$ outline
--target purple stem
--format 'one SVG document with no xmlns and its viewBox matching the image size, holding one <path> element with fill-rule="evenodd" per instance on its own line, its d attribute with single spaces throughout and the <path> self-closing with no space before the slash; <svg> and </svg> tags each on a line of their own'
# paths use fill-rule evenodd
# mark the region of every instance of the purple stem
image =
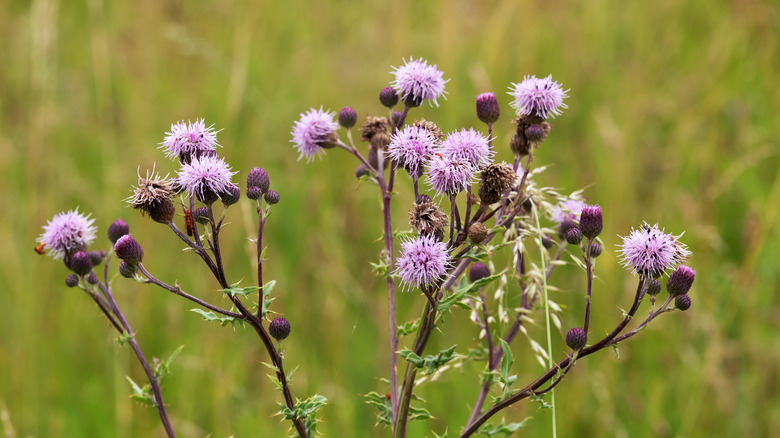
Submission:
<svg viewBox="0 0 780 438">
<path fill-rule="evenodd" d="M 587 336 L 589 326 L 591 303 L 592 284 L 593 276 L 593 267 L 591 258 L 590 253 L 590 246 L 594 240 L 592 238 L 588 238 L 585 250 L 586 267 L 587 275 L 587 293 L 585 314 L 584 318 L 583 329 Z"/>
</svg>

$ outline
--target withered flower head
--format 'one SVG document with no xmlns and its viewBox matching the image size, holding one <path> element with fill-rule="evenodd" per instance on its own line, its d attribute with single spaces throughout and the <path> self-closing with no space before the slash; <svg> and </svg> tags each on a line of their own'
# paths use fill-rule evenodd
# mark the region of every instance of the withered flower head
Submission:
<svg viewBox="0 0 780 438">
<path fill-rule="evenodd" d="M 517 175 L 514 170 L 509 164 L 503 163 L 498 164 L 492 163 L 487 166 L 481 173 L 481 184 L 479 190 L 479 195 L 483 203 L 488 204 L 492 204 L 499 201 L 504 193 L 512 187 L 517 177 Z"/>
<path fill-rule="evenodd" d="M 369 116 L 366 119 L 362 127 L 361 141 L 370 142 L 375 148 L 384 149 L 391 142 L 390 131 L 390 126 L 386 118 Z"/>
<path fill-rule="evenodd" d="M 133 208 L 141 210 L 142 214 L 147 214 L 155 221 L 161 223 L 168 223 L 172 221 L 175 211 L 171 198 L 174 193 L 171 180 L 166 177 L 160 178 L 153 168 L 151 172 L 147 171 L 145 179 L 138 174 L 138 186 L 134 188 L 134 193 L 127 201 Z"/>
<path fill-rule="evenodd" d="M 434 122 L 425 120 L 426 119 L 420 119 L 413 124 L 417 127 L 422 127 L 426 129 L 440 142 L 444 136 L 444 134 L 442 131 Z"/>
<path fill-rule="evenodd" d="M 413 229 L 417 231 L 420 235 L 431 235 L 440 240 L 444 237 L 444 228 L 447 223 L 447 216 L 437 205 L 433 203 L 429 197 L 425 197 L 419 196 L 409 213 L 410 223 Z"/>
</svg>

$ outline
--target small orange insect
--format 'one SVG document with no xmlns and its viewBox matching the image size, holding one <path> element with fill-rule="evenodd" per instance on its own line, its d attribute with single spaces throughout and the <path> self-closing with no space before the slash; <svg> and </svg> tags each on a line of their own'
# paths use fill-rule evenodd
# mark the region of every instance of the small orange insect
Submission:
<svg viewBox="0 0 780 438">
<path fill-rule="evenodd" d="M 34 247 L 35 251 L 40 255 L 44 255 L 45 251 L 44 252 L 45 243 L 41 243 L 40 245 Z"/>
<path fill-rule="evenodd" d="M 185 221 L 185 225 L 186 231 L 188 236 L 193 236 L 195 231 L 195 227 L 194 220 L 191 209 L 185 209 L 184 212 Z"/>
</svg>

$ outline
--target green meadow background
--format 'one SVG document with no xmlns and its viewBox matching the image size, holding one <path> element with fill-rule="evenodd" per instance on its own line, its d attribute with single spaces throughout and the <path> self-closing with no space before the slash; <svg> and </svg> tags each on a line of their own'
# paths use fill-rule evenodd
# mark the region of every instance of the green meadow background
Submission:
<svg viewBox="0 0 780 438">
<path fill-rule="evenodd" d="M 146 251 L 145 265 L 158 277 L 206 299 L 224 304 L 214 280 L 166 228 L 140 216 L 124 204 L 139 171 L 155 166 L 164 174 L 178 169 L 156 147 L 173 122 L 201 117 L 220 130 L 221 152 L 233 166 L 241 187 L 252 166 L 266 167 L 281 198 L 266 227 L 266 279 L 277 279 L 273 309 L 290 319 L 294 331 L 284 345 L 287 368 L 299 365 L 292 388 L 298 398 L 318 392 L 329 399 L 320 429 L 328 437 L 387 436 L 361 394 L 386 390 L 386 291 L 369 269 L 380 248 L 381 222 L 376 187 L 356 184 L 353 159 L 338 149 L 311 163 L 299 162 L 289 140 L 292 123 L 308 108 L 353 106 L 361 117 L 384 113 L 376 97 L 405 57 L 422 57 L 437 65 L 449 80 L 441 107 L 415 109 L 410 117 L 434 119 L 446 131 L 467 127 L 483 128 L 474 113 L 474 95 L 495 91 L 504 112 L 495 129 L 498 160 L 512 160 L 507 143 L 512 131 L 508 86 L 527 75 L 552 76 L 570 90 L 567 110 L 553 121 L 553 130 L 534 162 L 550 166 L 538 182 L 568 192 L 587 186 L 586 197 L 603 208 L 605 254 L 599 259 L 592 328 L 598 333 L 612 328 L 630 302 L 636 279 L 620 267 L 616 251 L 619 237 L 646 220 L 685 236 L 697 274 L 690 311 L 664 315 L 639 336 L 621 345 L 619 357 L 609 351 L 585 358 L 557 389 L 558 437 L 605 436 L 621 437 L 776 436 L 780 431 L 780 239 L 777 232 L 780 201 L 780 7 L 776 1 L 521 1 L 211 2 L 5 0 L 0 5 L 0 187 L 5 207 L 0 219 L 0 426 L 6 437 L 163 437 L 156 412 L 131 400 L 125 374 L 142 381 L 141 368 L 84 293 L 64 287 L 66 268 L 32 251 L 41 226 L 57 212 L 74 208 L 94 214 L 100 233 L 95 249 L 108 248 L 105 231 L 114 218 L 124 218 Z M 161 290 L 116 278 L 114 289 L 148 356 L 165 357 L 182 344 L 184 349 L 164 383 L 165 399 L 180 437 L 285 437 L 289 424 L 273 416 L 280 396 L 267 377 L 266 354 L 252 331 L 219 327 L 188 311 L 192 305 Z M 478 366 L 467 365 L 418 390 L 436 419 L 411 426 L 410 436 L 458 435 L 478 392 Z M 224 243 L 230 280 L 254 279 L 249 241 L 254 226 L 248 202 L 232 207 Z M 581 320 L 584 275 L 576 269 L 560 269 L 552 275 L 557 301 L 568 306 L 562 318 L 564 330 Z M 462 311 L 448 318 L 443 332 L 435 332 L 429 350 L 473 344 L 477 331 Z M 504 411 L 509 421 L 535 417 L 518 436 L 551 436 L 550 412 L 526 401 Z M 512 344 L 520 383 L 541 373 L 523 336 Z M 400 321 L 416 318 L 424 301 L 418 292 L 398 295 Z M 401 177 L 394 227 L 404 229 L 411 184 Z M 559 357 L 566 353 L 561 333 L 555 331 L 553 349 Z M 541 325 L 528 330 L 541 342 Z"/>
</svg>

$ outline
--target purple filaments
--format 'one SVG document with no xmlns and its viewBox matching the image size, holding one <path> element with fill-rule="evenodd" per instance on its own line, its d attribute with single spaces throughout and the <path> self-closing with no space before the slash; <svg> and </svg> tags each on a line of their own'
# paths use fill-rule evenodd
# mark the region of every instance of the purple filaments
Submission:
<svg viewBox="0 0 780 438">
<path fill-rule="evenodd" d="M 434 236 L 422 235 L 401 243 L 401 254 L 397 259 L 394 273 L 398 275 L 406 288 L 421 287 L 434 283 L 439 280 L 445 275 L 450 262 L 446 244 L 438 241 Z"/>
<path fill-rule="evenodd" d="M 419 126 L 406 126 L 403 130 L 397 131 L 391 137 L 391 141 L 388 147 L 388 155 L 397 163 L 406 170 L 413 176 L 420 175 L 426 163 L 429 159 L 436 146 L 437 142 L 436 137 L 426 128 Z"/>
<path fill-rule="evenodd" d="M 335 119 L 335 113 L 318 109 L 311 108 L 306 113 L 302 113 L 299 120 L 295 122 L 292 131 L 292 142 L 299 153 L 299 159 L 304 158 L 309 161 L 325 152 L 321 144 L 335 140 L 335 133 L 339 126 Z"/>
<path fill-rule="evenodd" d="M 229 189 L 232 185 L 231 177 L 235 174 L 222 158 L 214 156 L 205 156 L 193 159 L 189 164 L 183 163 L 176 179 L 177 183 L 191 194 L 196 196 L 200 200 L 208 199 L 211 196 L 218 196 Z"/>
<path fill-rule="evenodd" d="M 514 98 L 510 105 L 516 110 L 517 115 L 536 116 L 546 119 L 549 116 L 556 116 L 561 114 L 561 109 L 568 107 L 563 101 L 567 96 L 568 90 L 563 90 L 561 85 L 551 79 L 551 75 L 543 79 L 536 78 L 535 76 L 526 76 L 522 82 L 518 84 L 512 84 L 514 87 L 510 93 Z"/>
<path fill-rule="evenodd" d="M 480 133 L 472 129 L 467 130 L 463 130 L 451 133 L 443 140 L 440 149 L 442 155 L 451 159 L 466 159 L 476 170 L 485 166 L 491 163 L 494 153 L 489 144 L 488 138 Z"/>
<path fill-rule="evenodd" d="M 78 251 L 84 251 L 91 242 L 95 240 L 97 228 L 93 226 L 94 220 L 87 215 L 79 213 L 77 209 L 57 214 L 43 227 L 44 231 L 39 237 L 37 241 L 42 244 L 48 249 L 48 254 L 56 260 L 62 259 L 66 255 L 70 255 Z"/>
<path fill-rule="evenodd" d="M 166 155 L 170 158 L 183 158 L 183 161 L 188 161 L 190 157 L 198 157 L 204 154 L 209 154 L 214 153 L 218 145 L 216 133 L 218 132 L 213 129 L 213 125 L 207 128 L 204 123 L 204 119 L 199 119 L 193 122 L 186 123 L 182 121 L 171 126 L 171 131 L 166 133 L 166 136 L 160 147 L 166 151 Z"/>
<path fill-rule="evenodd" d="M 415 106 L 419 106 L 424 100 L 428 100 L 433 104 L 438 106 L 437 99 L 445 93 L 444 88 L 447 81 L 443 79 L 443 73 L 437 69 L 437 65 L 428 65 L 426 61 L 421 58 L 417 60 L 412 59 L 400 67 L 395 68 L 393 72 L 395 79 L 392 84 L 398 91 L 404 101 Z"/>
<path fill-rule="evenodd" d="M 620 250 L 622 261 L 622 265 L 633 272 L 647 278 L 656 278 L 663 274 L 666 270 L 683 262 L 689 257 L 690 253 L 685 245 L 678 241 L 679 236 L 668 235 L 656 225 L 645 224 L 637 230 L 632 230 L 628 236 L 624 237 Z"/>
<path fill-rule="evenodd" d="M 471 184 L 474 177 L 475 170 L 471 163 L 467 160 L 462 158 L 458 159 L 454 158 L 450 159 L 438 154 L 434 154 L 428 165 L 427 181 L 431 187 L 443 196 L 455 195 Z"/>
</svg>

